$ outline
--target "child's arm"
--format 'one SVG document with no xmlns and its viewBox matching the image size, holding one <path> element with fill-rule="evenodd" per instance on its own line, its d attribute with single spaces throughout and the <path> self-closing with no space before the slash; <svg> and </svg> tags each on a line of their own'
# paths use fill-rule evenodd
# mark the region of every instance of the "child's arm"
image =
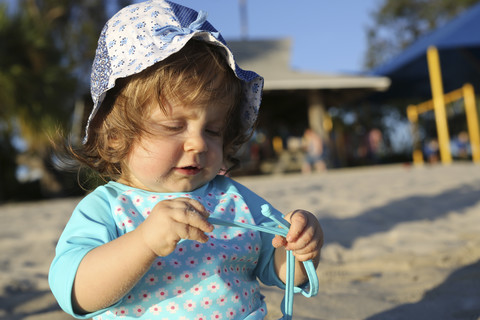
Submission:
<svg viewBox="0 0 480 320">
<path fill-rule="evenodd" d="M 188 239 L 206 243 L 208 236 L 204 233 L 213 231 L 213 226 L 206 220 L 208 214 L 201 204 L 195 200 L 184 198 L 161 201 L 156 205 L 147 219 L 137 229 L 92 250 L 84 257 L 77 271 L 73 288 L 72 298 L 75 312 L 79 314 L 84 314 L 105 308 L 113 304 L 130 291 L 149 269 L 157 256 L 165 256 L 173 252 L 178 242 L 182 239 Z"/>
<path fill-rule="evenodd" d="M 323 244 L 323 231 L 316 217 L 310 212 L 302 210 L 296 210 L 285 216 L 285 219 L 292 224 L 286 238 L 277 235 L 272 241 L 273 246 L 276 248 L 274 257 L 275 261 L 275 270 L 282 282 L 286 283 L 286 250 L 292 250 L 295 257 L 295 286 L 305 283 L 308 279 L 307 275 L 303 266 L 303 261 L 312 260 L 316 268 L 318 265 L 320 257 L 320 251 Z"/>
</svg>

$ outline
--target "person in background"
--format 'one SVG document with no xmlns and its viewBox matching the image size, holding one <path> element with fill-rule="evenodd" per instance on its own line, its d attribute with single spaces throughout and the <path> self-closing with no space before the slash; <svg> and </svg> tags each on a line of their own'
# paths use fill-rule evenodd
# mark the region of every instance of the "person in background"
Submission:
<svg viewBox="0 0 480 320">
<path fill-rule="evenodd" d="M 303 142 L 305 153 L 305 155 L 302 167 L 302 173 L 309 173 L 313 171 L 319 172 L 323 172 L 326 170 L 326 166 L 324 156 L 324 148 L 322 138 L 313 129 L 307 128 L 304 132 L 303 138 Z"/>
</svg>

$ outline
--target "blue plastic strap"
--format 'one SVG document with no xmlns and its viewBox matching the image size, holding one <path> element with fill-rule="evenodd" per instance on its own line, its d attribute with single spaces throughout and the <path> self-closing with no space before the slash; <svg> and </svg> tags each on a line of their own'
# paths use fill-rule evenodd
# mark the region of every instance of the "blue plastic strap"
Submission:
<svg viewBox="0 0 480 320">
<path fill-rule="evenodd" d="M 309 290 L 308 292 L 300 288 L 296 288 L 294 285 L 295 265 L 295 257 L 291 251 L 286 251 L 286 259 L 287 269 L 285 294 L 281 306 L 283 317 L 279 320 L 291 320 L 293 313 L 293 301 L 294 293 L 301 292 L 306 297 L 311 297 L 317 295 L 319 286 L 317 274 L 312 261 L 310 260 L 303 262 L 309 281 Z M 216 218 L 211 217 L 207 220 L 212 224 L 224 226 L 244 228 L 286 237 L 291 224 L 282 218 L 274 216 L 271 212 L 269 205 L 266 204 L 261 207 L 262 214 L 279 224 L 280 227 L 276 228 L 274 227 L 260 226 L 249 224 L 232 221 L 226 221 Z"/>
</svg>

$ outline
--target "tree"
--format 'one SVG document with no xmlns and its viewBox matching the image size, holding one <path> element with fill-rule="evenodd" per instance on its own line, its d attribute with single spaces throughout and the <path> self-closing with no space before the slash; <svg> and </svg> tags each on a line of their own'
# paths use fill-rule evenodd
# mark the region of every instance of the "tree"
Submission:
<svg viewBox="0 0 480 320">
<path fill-rule="evenodd" d="M 59 130 L 68 132 L 71 121 L 75 100 L 87 91 L 88 74 L 94 54 L 99 33 L 106 19 L 106 5 L 93 0 L 78 1 L 70 0 L 22 0 L 17 2 L 17 10 L 9 10 L 5 1 L 0 3 L 0 136 L 1 147 L 0 162 L 2 168 L 0 175 L 0 200 L 13 196 L 17 190 L 14 186 L 19 184 L 14 177 L 19 161 L 25 166 L 41 171 L 41 183 L 47 193 L 60 191 L 61 187 L 56 180 L 51 163 L 51 140 Z M 21 147 L 14 143 L 15 139 L 22 142 Z"/>
<path fill-rule="evenodd" d="M 443 25 L 450 20 L 472 5 L 479 2 L 479 0 L 384 0 L 377 10 L 372 13 L 373 26 L 368 28 L 367 33 L 368 50 L 365 56 L 365 67 L 370 69 L 383 63 L 399 53 L 416 40 L 422 35 Z"/>
</svg>

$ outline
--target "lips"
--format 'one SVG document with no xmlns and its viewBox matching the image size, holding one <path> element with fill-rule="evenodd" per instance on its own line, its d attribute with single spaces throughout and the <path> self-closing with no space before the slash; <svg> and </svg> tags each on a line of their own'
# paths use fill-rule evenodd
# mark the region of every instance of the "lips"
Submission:
<svg viewBox="0 0 480 320">
<path fill-rule="evenodd" d="M 176 171 L 182 174 L 187 175 L 194 175 L 198 174 L 201 170 L 201 168 L 196 166 L 186 166 L 184 167 L 180 167 L 176 168 Z"/>
</svg>

